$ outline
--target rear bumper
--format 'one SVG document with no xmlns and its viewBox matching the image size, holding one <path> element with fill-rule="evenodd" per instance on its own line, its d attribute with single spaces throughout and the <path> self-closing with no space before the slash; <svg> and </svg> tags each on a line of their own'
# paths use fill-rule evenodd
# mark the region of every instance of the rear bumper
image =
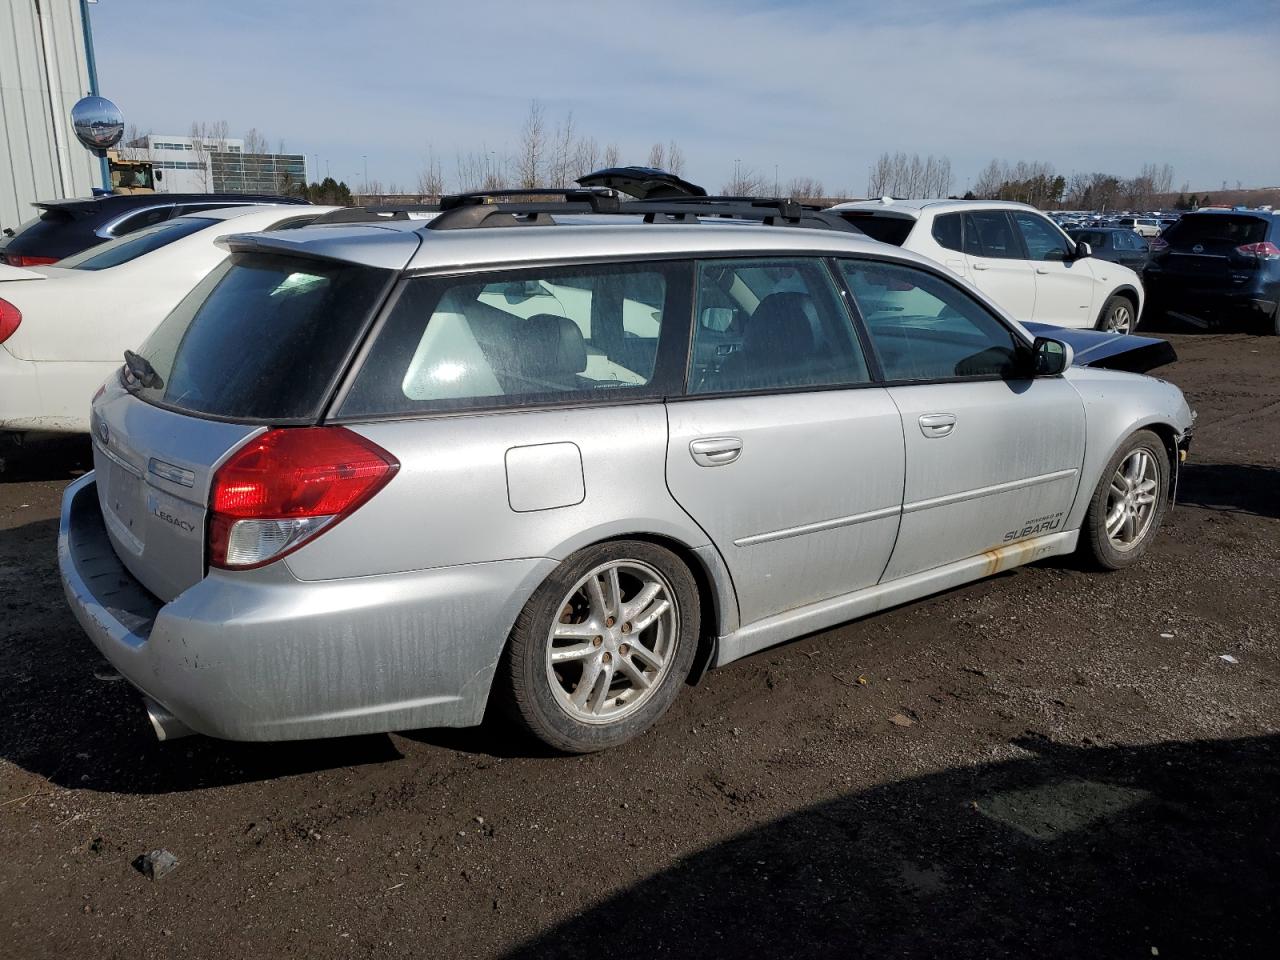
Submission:
<svg viewBox="0 0 1280 960">
<path fill-rule="evenodd" d="M 1221 286 L 1207 285 L 1192 278 L 1181 278 L 1175 275 L 1148 272 L 1144 277 L 1148 300 L 1153 309 L 1183 312 L 1209 319 L 1262 319 L 1274 317 L 1280 297 L 1280 284 L 1253 283 L 1239 286 Z"/>
<path fill-rule="evenodd" d="M 71 485 L 64 495 L 58 543 L 59 567 L 68 604 L 93 643 L 126 679 L 192 731 L 232 740 L 279 740 L 337 736 L 424 727 L 475 725 L 482 719 L 498 658 L 519 609 L 556 563 L 548 559 L 513 560 L 337 581 L 299 582 L 280 564 L 247 573 L 214 572 L 166 605 L 145 590 L 125 569 L 108 541 L 92 472 Z"/>
</svg>

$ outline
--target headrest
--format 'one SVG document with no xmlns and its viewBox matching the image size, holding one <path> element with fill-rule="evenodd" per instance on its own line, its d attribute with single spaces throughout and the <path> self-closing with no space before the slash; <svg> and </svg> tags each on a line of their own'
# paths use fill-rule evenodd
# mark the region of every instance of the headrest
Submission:
<svg viewBox="0 0 1280 960">
<path fill-rule="evenodd" d="M 809 355 L 816 351 L 816 344 L 810 315 L 815 313 L 811 297 L 807 294 L 798 292 L 780 292 L 769 295 L 762 300 L 746 325 L 743 341 L 743 352 L 748 353 L 763 353 L 778 350 L 793 354 Z"/>
<path fill-rule="evenodd" d="M 532 375 L 575 374 L 585 370 L 587 363 L 586 345 L 579 327 L 575 322 L 565 317 L 548 314 L 536 314 L 516 324 L 519 361 L 522 367 Z"/>
</svg>

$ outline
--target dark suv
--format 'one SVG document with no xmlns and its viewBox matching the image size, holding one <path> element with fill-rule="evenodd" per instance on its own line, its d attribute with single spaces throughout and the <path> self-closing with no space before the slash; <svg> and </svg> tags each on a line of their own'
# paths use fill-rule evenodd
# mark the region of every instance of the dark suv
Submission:
<svg viewBox="0 0 1280 960">
<path fill-rule="evenodd" d="M 1143 273 L 1148 299 L 1148 312 L 1159 311 L 1201 327 L 1237 319 L 1259 323 L 1266 332 L 1280 335 L 1280 215 L 1268 211 L 1225 210 L 1188 213 L 1151 243 L 1151 258 Z"/>
<path fill-rule="evenodd" d="M 307 203 L 302 199 L 258 194 L 132 194 L 37 202 L 38 216 L 17 228 L 0 250 L 0 263 L 23 267 L 51 264 L 71 255 L 144 227 L 186 214 L 249 203 Z"/>
</svg>

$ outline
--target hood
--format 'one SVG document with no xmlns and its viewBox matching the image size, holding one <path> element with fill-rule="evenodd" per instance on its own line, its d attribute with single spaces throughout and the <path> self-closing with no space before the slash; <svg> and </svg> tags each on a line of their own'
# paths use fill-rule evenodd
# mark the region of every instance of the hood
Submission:
<svg viewBox="0 0 1280 960">
<path fill-rule="evenodd" d="M 638 199 L 669 199 L 694 196 L 699 197 L 707 196 L 707 191 L 702 187 L 685 180 L 672 173 L 654 168 L 634 166 L 601 169 L 581 176 L 576 182 L 582 187 L 608 187 Z"/>
<path fill-rule="evenodd" d="M 1074 365 L 1116 370 L 1135 373 L 1144 373 L 1176 361 L 1176 351 L 1168 341 L 1156 338 L 1133 335 L 1122 335 L 1094 330 L 1062 328 L 1040 323 L 1026 322 L 1021 325 L 1034 336 L 1058 340 L 1069 344 L 1074 352 Z"/>
</svg>

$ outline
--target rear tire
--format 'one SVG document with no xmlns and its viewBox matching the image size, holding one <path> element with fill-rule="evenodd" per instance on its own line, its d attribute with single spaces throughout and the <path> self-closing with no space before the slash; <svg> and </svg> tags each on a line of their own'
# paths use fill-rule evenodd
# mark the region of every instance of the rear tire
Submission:
<svg viewBox="0 0 1280 960">
<path fill-rule="evenodd" d="M 1080 550 L 1101 568 L 1118 571 L 1135 563 L 1149 550 L 1163 520 L 1168 504 L 1170 465 L 1169 455 L 1161 439 L 1150 430 L 1141 430 L 1128 437 L 1103 470 L 1086 514 Z"/>
<path fill-rule="evenodd" d="M 1133 333 L 1137 327 L 1137 317 L 1135 307 L 1130 299 L 1120 294 L 1116 294 L 1108 298 L 1103 307 L 1096 328 L 1101 331 L 1123 334 Z"/>
<path fill-rule="evenodd" d="M 673 703 L 690 672 L 697 649 L 700 626 L 700 609 L 697 585 L 687 566 L 673 552 L 644 541 L 617 541 L 590 546 L 565 560 L 534 593 L 517 619 L 501 663 L 495 691 L 502 709 L 517 725 L 548 746 L 567 753 L 586 753 L 618 745 L 639 735 L 659 719 Z"/>
</svg>

